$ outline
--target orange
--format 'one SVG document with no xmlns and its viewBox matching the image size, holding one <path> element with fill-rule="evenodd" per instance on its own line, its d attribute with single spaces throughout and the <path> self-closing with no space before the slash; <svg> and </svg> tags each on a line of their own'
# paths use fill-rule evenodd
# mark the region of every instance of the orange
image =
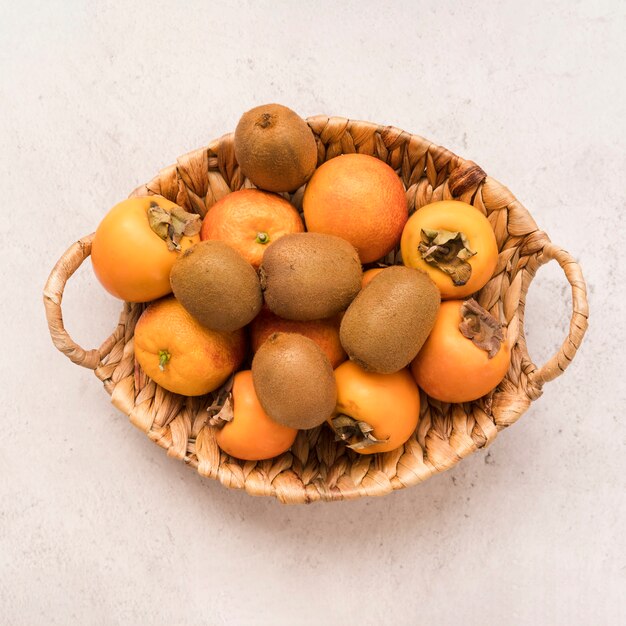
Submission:
<svg viewBox="0 0 626 626">
<path fill-rule="evenodd" d="M 232 332 L 214 331 L 201 326 L 182 306 L 174 297 L 170 296 L 150 304 L 140 317 L 135 327 L 134 338 L 135 356 L 143 371 L 159 385 L 172 392 L 189 396 L 203 395 L 217 389 L 240 365 L 245 355 L 245 335 L 242 329 Z"/>
<path fill-rule="evenodd" d="M 338 316 L 319 320 L 306 321 L 286 320 L 272 313 L 266 305 L 250 324 L 251 347 L 254 354 L 269 336 L 276 332 L 301 334 L 313 340 L 325 353 L 334 369 L 347 358 L 339 338 L 339 328 L 340 320 Z"/>
<path fill-rule="evenodd" d="M 281 454 L 290 448 L 296 437 L 298 430 L 274 422 L 263 409 L 259 401 L 254 388 L 251 370 L 245 370 L 237 373 L 234 378 L 232 393 L 232 420 L 226 423 L 216 434 L 216 441 L 218 445 L 224 452 L 240 459 L 254 461 L 272 458 Z"/>
<path fill-rule="evenodd" d="M 304 226 L 296 209 L 285 199 L 275 194 L 255 189 L 244 189 L 226 195 L 211 208 L 204 219 L 200 235 L 202 240 L 211 239 L 221 240 L 235 248 L 246 260 L 256 268 L 260 265 L 263 254 L 268 244 L 289 233 L 304 232 Z"/>
<path fill-rule="evenodd" d="M 362 263 L 372 262 L 388 254 L 399 242 L 403 228 L 408 218 L 407 200 L 402 182 L 393 169 L 381 160 L 362 154 L 346 154 L 334 158 L 321 165 L 315 172 L 307 185 L 303 198 L 304 219 L 308 230 L 339 236 L 347 240 L 357 249 Z"/>
</svg>

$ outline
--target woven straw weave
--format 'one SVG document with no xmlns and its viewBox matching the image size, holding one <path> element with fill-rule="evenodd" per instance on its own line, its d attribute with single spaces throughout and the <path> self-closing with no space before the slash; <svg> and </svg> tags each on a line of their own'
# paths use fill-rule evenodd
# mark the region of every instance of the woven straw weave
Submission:
<svg viewBox="0 0 626 626">
<path fill-rule="evenodd" d="M 421 416 L 416 432 L 402 448 L 379 455 L 358 455 L 336 441 L 327 426 L 300 432 L 291 450 L 275 459 L 259 462 L 243 462 L 222 453 L 216 444 L 213 428 L 207 425 L 207 407 L 214 403 L 214 394 L 193 399 L 169 393 L 145 376 L 134 360 L 133 330 L 144 305 L 125 303 L 117 328 L 99 349 L 84 350 L 71 339 L 62 323 L 61 301 L 66 282 L 90 253 L 92 236 L 85 237 L 70 247 L 53 269 L 43 295 L 53 343 L 75 363 L 94 370 L 117 407 L 171 456 L 179 458 L 202 474 L 232 488 L 244 488 L 249 494 L 273 496 L 286 503 L 339 500 L 382 495 L 420 482 L 455 465 L 462 458 L 493 441 L 499 431 L 515 422 L 541 393 L 543 384 L 562 374 L 575 355 L 587 327 L 588 308 L 585 283 L 579 266 L 567 252 L 552 244 L 527 211 L 507 188 L 486 175 L 480 167 L 420 137 L 391 127 L 337 117 L 316 116 L 307 120 L 316 137 L 319 164 L 340 154 L 356 152 L 372 155 L 388 163 L 400 176 L 405 187 L 410 212 L 436 200 L 456 199 L 471 203 L 488 217 L 498 241 L 499 259 L 494 276 L 478 294 L 477 301 L 505 324 L 512 357 L 510 371 L 494 393 L 476 402 L 450 405 L 422 396 Z M 180 158 L 131 195 L 158 194 L 204 216 L 212 205 L 229 192 L 251 185 L 242 174 L 234 156 L 232 133 Z M 572 289 L 572 314 L 568 336 L 556 354 L 541 368 L 532 363 L 527 350 L 523 327 L 526 292 L 539 266 L 553 259 L 559 263 Z M 288 198 L 300 209 L 303 188 Z M 393 253 L 384 260 L 393 263 L 399 258 Z"/>
</svg>

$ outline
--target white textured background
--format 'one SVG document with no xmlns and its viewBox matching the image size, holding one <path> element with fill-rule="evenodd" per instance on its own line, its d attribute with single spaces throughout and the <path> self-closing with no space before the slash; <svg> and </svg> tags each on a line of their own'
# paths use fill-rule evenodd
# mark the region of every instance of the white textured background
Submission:
<svg viewBox="0 0 626 626">
<path fill-rule="evenodd" d="M 99 2 L 2 0 L 0 11 L 0 167 L 2 175 L 0 409 L 0 623 L 5 624 L 304 624 L 623 625 L 626 621 L 624 362 L 626 193 L 625 6 L 622 1 L 459 2 L 331 2 Z M 94 374 L 73 365 L 50 345 L 40 294 L 50 268 L 70 243 L 93 230 L 107 209 L 180 155 L 234 128 L 241 112 L 269 100 L 284 103 L 304 116 L 325 113 L 391 124 L 425 136 L 476 162 L 512 190 L 554 240 L 579 258 L 589 284 L 592 326 L 574 363 L 517 424 L 489 447 L 427 483 L 381 499 L 294 508 L 226 489 L 170 459 L 115 410 Z M 544 363 L 567 334 L 569 290 L 558 266 L 541 269 L 529 295 L 527 325 L 531 355 Z M 116 324 L 119 304 L 103 292 L 87 264 L 69 284 L 64 309 L 68 330 L 85 347 L 97 346 Z"/>
</svg>

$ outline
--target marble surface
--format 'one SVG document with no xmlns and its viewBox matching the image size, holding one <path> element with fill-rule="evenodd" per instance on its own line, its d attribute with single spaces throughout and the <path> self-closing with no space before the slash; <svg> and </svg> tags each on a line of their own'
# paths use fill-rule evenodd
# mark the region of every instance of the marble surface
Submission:
<svg viewBox="0 0 626 626">
<path fill-rule="evenodd" d="M 620 1 L 436 2 L 215 2 L 27 1 L 0 4 L 0 162 L 3 179 L 1 336 L 0 541 L 0 611 L 2 624 L 313 624 L 616 625 L 626 623 L 625 478 L 624 281 L 626 93 L 624 88 L 626 11 Z M 285 103 L 304 116 L 325 113 L 391 124 L 423 135 L 476 162 L 511 189 L 553 239 L 580 260 L 589 286 L 592 325 L 575 362 L 516 425 L 501 434 L 492 446 L 424 484 L 381 499 L 291 507 L 226 489 L 169 458 L 115 410 L 94 374 L 73 365 L 51 346 L 40 296 L 50 268 L 71 242 L 93 230 L 106 210 L 178 156 L 234 128 L 242 111 L 270 100 Z M 528 297 L 527 328 L 531 357 L 543 364 L 566 336 L 570 306 L 568 286 L 557 265 L 541 269 Z M 95 347 L 114 328 L 120 304 L 104 293 L 86 265 L 68 285 L 64 308 L 66 326 L 81 345 Z"/>
</svg>

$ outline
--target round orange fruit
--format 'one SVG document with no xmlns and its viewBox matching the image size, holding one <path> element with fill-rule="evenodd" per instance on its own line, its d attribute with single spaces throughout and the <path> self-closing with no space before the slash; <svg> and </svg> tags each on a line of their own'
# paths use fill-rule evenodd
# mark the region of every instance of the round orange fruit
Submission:
<svg viewBox="0 0 626 626">
<path fill-rule="evenodd" d="M 317 169 L 308 183 L 303 198 L 303 207 L 306 226 L 309 231 L 335 235 L 347 239 L 357 250 L 362 263 L 372 262 L 386 255 L 399 243 L 402 231 L 408 218 L 407 200 L 402 182 L 393 169 L 381 160 L 362 154 L 344 154 L 327 161 Z"/>
<path fill-rule="evenodd" d="M 216 442 L 223 451 L 230 455 L 243 460 L 263 460 L 275 457 L 289 449 L 294 442 L 298 432 L 296 429 L 281 425 L 272 420 L 263 409 L 258 399 L 253 382 L 251 370 L 245 370 L 237 373 L 234 377 L 231 400 L 232 410 L 232 419 L 226 423 L 216 434 Z"/>
<path fill-rule="evenodd" d="M 371 268 L 364 272 L 362 280 L 362 290 L 371 282 L 373 278 L 381 272 L 385 268 L 381 267 Z"/>
<path fill-rule="evenodd" d="M 455 200 L 433 202 L 415 211 L 405 226 L 401 238 L 402 259 L 404 264 L 427 272 L 440 291 L 442 299 L 460 299 L 478 291 L 490 280 L 496 267 L 498 259 L 498 246 L 494 232 L 489 221 L 478 208 L 464 202 Z"/>
<path fill-rule="evenodd" d="M 195 396 L 206 394 L 218 388 L 240 365 L 245 355 L 245 335 L 242 329 L 232 332 L 213 331 L 201 326 L 174 297 L 170 296 L 159 300 L 149 305 L 138 320 L 134 333 L 134 348 L 137 361 L 145 373 L 163 388 L 182 395 Z"/>
<path fill-rule="evenodd" d="M 286 234 L 304 232 L 304 226 L 296 209 L 285 199 L 275 194 L 255 189 L 244 189 L 226 195 L 212 207 L 204 218 L 200 234 L 201 239 L 222 240 L 238 251 L 253 267 L 258 268 L 267 245 Z"/>
<path fill-rule="evenodd" d="M 406 369 L 390 374 L 382 374 L 366 371 L 352 361 L 346 361 L 335 370 L 337 389 L 337 402 L 335 414 L 327 420 L 337 436 L 359 454 L 370 454 L 389 451 L 399 447 L 408 440 L 418 425 L 420 410 L 420 401 L 419 390 L 411 375 Z"/>
<path fill-rule="evenodd" d="M 325 353 L 334 368 L 346 360 L 347 356 L 341 344 L 339 336 L 339 329 L 340 321 L 339 316 L 319 320 L 301 321 L 284 319 L 271 312 L 265 305 L 262 310 L 250 324 L 250 333 L 251 347 L 253 354 L 257 351 L 269 336 L 277 332 L 301 334 L 313 340 Z"/>
<path fill-rule="evenodd" d="M 433 328 L 424 345 L 410 366 L 413 376 L 420 387 L 426 394 L 442 402 L 457 403 L 473 401 L 487 394 L 500 383 L 508 371 L 511 359 L 510 350 L 503 332 L 501 341 L 493 340 L 492 353 L 463 334 L 460 325 L 464 320 L 463 316 L 467 303 L 460 300 L 448 300 L 442 302 Z M 483 321 L 469 318 L 468 320 L 479 328 L 479 337 L 490 335 L 483 330 Z M 483 309 L 484 314 L 490 315 Z"/>
<path fill-rule="evenodd" d="M 170 272 L 180 253 L 199 242 L 200 218 L 186 212 L 176 204 L 160 196 L 129 198 L 115 205 L 101 221 L 95 233 L 92 245 L 91 260 L 95 274 L 106 290 L 116 297 L 131 302 L 147 302 L 171 293 Z M 193 235 L 181 235 L 176 245 L 167 241 L 169 234 L 162 238 L 158 233 L 158 225 L 153 229 L 154 220 L 159 221 L 166 219 L 174 213 L 197 222 Z M 167 232 L 167 223 L 160 226 Z"/>
</svg>

